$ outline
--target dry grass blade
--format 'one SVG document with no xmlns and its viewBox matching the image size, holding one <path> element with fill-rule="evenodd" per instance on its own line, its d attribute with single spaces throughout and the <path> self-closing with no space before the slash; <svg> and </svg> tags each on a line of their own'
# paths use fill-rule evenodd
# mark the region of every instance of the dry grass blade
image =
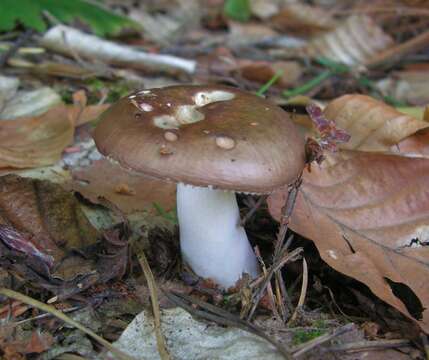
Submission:
<svg viewBox="0 0 429 360">
<path fill-rule="evenodd" d="M 409 339 L 393 339 L 391 340 L 386 340 L 366 341 L 362 341 L 344 344 L 335 345 L 329 348 L 330 351 L 344 352 L 351 351 L 361 351 L 373 349 L 380 349 L 395 348 L 402 347 L 411 345 Z"/>
<path fill-rule="evenodd" d="M 139 262 L 142 268 L 149 288 L 152 306 L 154 318 L 154 324 L 156 336 L 158 352 L 162 360 L 170 360 L 171 357 L 167 349 L 166 343 L 161 329 L 161 317 L 159 304 L 158 299 L 156 283 L 151 270 L 145 254 L 141 252 L 138 257 Z"/>
<path fill-rule="evenodd" d="M 272 276 L 288 262 L 297 260 L 303 250 L 302 248 L 297 248 L 290 252 L 286 252 L 270 267 L 268 272 L 266 276 L 261 276 L 258 280 L 262 281 L 257 290 L 253 295 L 252 302 L 253 302 L 253 306 L 247 317 L 248 321 L 251 319 L 265 291 L 267 287 L 271 280 Z"/>
<path fill-rule="evenodd" d="M 306 296 L 308 284 L 308 267 L 305 258 L 303 258 L 303 278 L 302 283 L 301 292 L 297 306 L 292 316 L 291 317 L 290 321 L 294 321 L 298 315 L 298 311 L 304 304 Z"/>
<path fill-rule="evenodd" d="M 272 308 L 273 313 L 274 317 L 279 318 L 280 318 L 280 316 L 277 310 L 276 305 L 275 299 L 272 287 L 270 283 L 268 283 L 267 286 L 267 292 L 269 301 Z M 266 266 L 263 260 L 258 247 L 256 245 L 255 252 L 255 253 L 260 264 L 262 269 L 263 275 L 266 277 L 268 274 Z"/>
<path fill-rule="evenodd" d="M 4 288 L 0 288 L 0 295 L 2 295 L 17 300 L 51 314 L 67 323 L 68 324 L 80 330 L 101 344 L 118 357 L 118 359 L 125 360 L 134 360 L 136 359 L 128 355 L 120 350 L 116 348 L 110 343 L 89 329 L 65 315 L 65 314 L 51 306 L 43 303 L 39 301 L 27 296 L 9 289 Z"/>
<path fill-rule="evenodd" d="M 199 317 L 206 320 L 212 321 L 218 324 L 226 326 L 233 326 L 258 336 L 268 341 L 288 360 L 292 360 L 292 356 L 288 350 L 281 344 L 263 332 L 263 330 L 252 324 L 243 320 L 236 316 L 222 309 L 193 297 L 182 294 L 164 291 L 165 295 L 170 301 L 186 310 L 192 315 Z M 197 305 L 203 309 L 199 310 L 193 306 Z"/>
</svg>

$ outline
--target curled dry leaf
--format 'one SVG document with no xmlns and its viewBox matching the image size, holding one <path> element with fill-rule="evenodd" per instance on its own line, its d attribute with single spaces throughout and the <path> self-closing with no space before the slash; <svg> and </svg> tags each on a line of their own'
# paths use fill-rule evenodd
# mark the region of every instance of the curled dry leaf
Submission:
<svg viewBox="0 0 429 360">
<path fill-rule="evenodd" d="M 34 117 L 28 117 L 11 120 L 0 120 L 0 168 L 4 167 L 23 168 L 51 165 L 60 159 L 63 149 L 71 143 L 73 138 L 74 127 L 67 115 L 67 109 L 64 105 L 60 105 L 49 110 L 44 114 Z"/>
<path fill-rule="evenodd" d="M 327 119 L 335 120 L 338 127 L 344 130 L 351 135 L 351 140 L 341 145 L 340 148 L 350 150 L 373 151 L 381 152 L 390 151 L 391 147 L 407 137 L 422 129 L 429 127 L 429 123 L 404 114 L 387 105 L 368 96 L 362 95 L 345 95 L 334 100 L 325 108 L 324 113 Z"/>
<path fill-rule="evenodd" d="M 23 117 L 12 120 L 0 120 L 0 168 L 27 168 L 45 166 L 53 164 L 61 158 L 62 151 L 73 142 L 74 128 L 95 119 L 111 105 L 107 104 L 95 105 L 86 106 L 86 98 L 83 92 L 77 92 L 74 97 L 75 105 L 57 105 L 41 115 L 32 117 Z"/>
<path fill-rule="evenodd" d="M 306 55 L 313 57 L 325 57 L 349 65 L 363 64 L 370 61 L 375 55 L 393 44 L 393 39 L 387 34 L 367 16 L 363 15 L 352 15 L 343 23 L 330 32 L 317 37 L 302 49 Z"/>
<path fill-rule="evenodd" d="M 157 202 L 164 210 L 169 211 L 175 207 L 175 198 L 176 188 L 175 184 L 143 176 L 131 171 L 125 169 L 103 158 L 102 160 L 94 161 L 91 166 L 73 172 L 73 182 L 69 185 L 72 189 L 80 193 L 94 203 L 101 203 L 103 198 L 113 203 L 122 211 L 127 214 L 138 211 L 153 210 L 153 204 Z"/>
<path fill-rule="evenodd" d="M 427 185 L 429 178 L 429 137 L 425 131 L 406 137 L 422 126 L 414 124 L 416 120 L 408 117 L 401 120 L 401 126 L 394 120 L 399 114 L 394 110 L 372 99 L 370 108 L 362 107 L 362 96 L 357 96 L 352 110 L 343 97 L 330 104 L 325 110 L 325 116 L 338 121 L 339 127 L 345 127 L 352 137 L 351 143 L 342 144 L 343 150 L 327 156 L 327 160 L 319 166 L 313 166 L 311 173 L 305 170 L 302 185 L 291 220 L 291 229 L 314 241 L 323 259 L 333 268 L 366 284 L 379 297 L 416 321 L 425 331 L 429 331 L 429 241 L 429 193 Z M 278 219 L 286 194 L 284 190 L 269 196 L 270 213 Z M 376 121 L 378 130 L 366 132 Z M 414 151 L 420 154 L 420 158 L 406 156 Z M 415 300 L 414 305 L 407 300 L 406 293 Z M 369 150 L 365 151 L 347 150 L 343 148 Z M 397 154 L 388 153 L 394 147 Z M 368 152 L 373 149 L 387 152 Z M 396 140 L 399 144 L 389 148 Z"/>
<path fill-rule="evenodd" d="M 127 259 L 126 244 L 117 240 L 118 234 L 105 234 L 103 242 L 99 243 L 100 234 L 92 226 L 83 213 L 76 199 L 58 185 L 45 181 L 23 178 L 13 175 L 7 175 L 0 178 L 0 266 L 7 270 L 18 274 L 27 281 L 49 290 L 59 296 L 64 297 L 79 292 L 100 281 L 106 281 L 113 277 L 121 275 L 123 261 Z"/>
<path fill-rule="evenodd" d="M 271 18 L 271 22 L 276 29 L 282 32 L 293 33 L 304 35 L 310 35 L 326 31 L 335 28 L 337 25 L 337 21 L 329 13 L 318 7 L 295 2 L 296 3 L 291 3 L 285 4 L 285 6 Z"/>
<path fill-rule="evenodd" d="M 270 38 L 274 37 L 279 34 L 266 25 L 254 22 L 242 23 L 233 21 L 229 21 L 229 27 L 230 33 L 227 39 L 228 46 L 233 49 L 242 45 L 250 44 L 254 43 Z"/>
<path fill-rule="evenodd" d="M 258 61 L 240 60 L 239 65 L 242 76 L 248 80 L 262 83 L 266 83 L 278 73 L 281 73 L 276 85 L 284 86 L 291 86 L 296 84 L 302 74 L 302 69 L 299 63 L 294 61 L 280 61 L 274 62 Z"/>
<path fill-rule="evenodd" d="M 393 73 L 392 75 L 378 82 L 377 87 L 383 94 L 391 96 L 400 101 L 403 101 L 412 105 L 423 105 L 429 103 L 429 74 L 428 69 L 420 71 L 405 71 Z"/>
</svg>

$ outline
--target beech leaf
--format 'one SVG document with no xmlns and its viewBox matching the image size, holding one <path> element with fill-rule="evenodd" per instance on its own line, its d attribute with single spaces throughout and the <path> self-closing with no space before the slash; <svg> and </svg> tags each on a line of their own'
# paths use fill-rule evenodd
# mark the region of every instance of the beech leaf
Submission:
<svg viewBox="0 0 429 360">
<path fill-rule="evenodd" d="M 19 177 L 15 175 L 0 176 L 0 267 L 18 274 L 27 281 L 51 291 L 59 297 L 64 298 L 81 291 L 98 282 L 104 282 L 123 275 L 128 256 L 127 240 L 118 227 L 105 232 L 103 237 L 88 221 L 75 197 L 58 185 L 45 181 Z"/>
<path fill-rule="evenodd" d="M 414 134 L 419 130 L 429 127 L 429 123 L 404 114 L 389 106 L 368 96 L 362 95 L 344 95 L 330 102 L 323 112 L 327 119 L 334 120 L 337 126 L 351 135 L 351 140 L 338 146 L 343 149 L 354 150 L 383 152 L 390 151 L 391 147 L 407 137 Z"/>
<path fill-rule="evenodd" d="M 0 120 L 0 168 L 4 167 L 23 168 L 51 165 L 60 159 L 63 149 L 73 141 L 74 125 L 67 115 L 67 106 L 61 105 L 48 110 L 45 114 L 33 117 L 25 117 L 12 120 Z"/>
<path fill-rule="evenodd" d="M 332 154 L 326 154 L 326 160 L 320 165 L 304 171 L 303 180 L 290 223 L 291 229 L 314 242 L 324 260 L 335 269 L 364 283 L 379 297 L 418 323 L 424 331 L 429 332 L 429 235 L 429 191 L 427 186 L 429 179 L 429 137 L 426 123 L 402 114 L 382 103 L 362 95 L 347 95 L 333 101 L 324 111 L 325 117 L 336 122 L 338 127 L 343 128 L 351 135 L 351 141 L 340 145 L 341 150 Z M 271 214 L 278 220 L 286 195 L 285 189 L 271 195 L 268 200 Z"/>
</svg>

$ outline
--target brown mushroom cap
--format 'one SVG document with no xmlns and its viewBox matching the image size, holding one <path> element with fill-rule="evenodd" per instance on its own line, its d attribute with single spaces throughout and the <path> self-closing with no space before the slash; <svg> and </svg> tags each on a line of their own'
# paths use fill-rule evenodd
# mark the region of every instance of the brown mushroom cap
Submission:
<svg viewBox="0 0 429 360">
<path fill-rule="evenodd" d="M 154 177 L 199 186 L 205 186 L 241 192 L 268 193 L 281 186 L 293 182 L 302 170 L 305 162 L 304 140 L 289 117 L 287 113 L 270 102 L 255 95 L 232 88 L 218 85 L 186 85 L 139 91 L 121 99 L 101 116 L 101 121 L 95 131 L 95 142 L 101 153 L 117 161 L 123 166 Z"/>
</svg>

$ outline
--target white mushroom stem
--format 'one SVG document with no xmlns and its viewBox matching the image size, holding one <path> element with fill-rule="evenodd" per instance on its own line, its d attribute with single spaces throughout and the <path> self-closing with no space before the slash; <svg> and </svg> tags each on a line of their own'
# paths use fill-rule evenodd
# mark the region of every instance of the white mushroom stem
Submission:
<svg viewBox="0 0 429 360">
<path fill-rule="evenodd" d="M 177 184 L 177 209 L 180 231 L 180 241 L 183 260 L 191 267 L 196 274 L 204 278 L 210 278 L 225 289 L 232 286 L 241 278 L 243 273 L 247 273 L 252 277 L 256 277 L 259 272 L 258 262 L 243 227 L 239 225 L 239 209 L 234 192 L 229 192 L 179 184 Z"/>
</svg>

